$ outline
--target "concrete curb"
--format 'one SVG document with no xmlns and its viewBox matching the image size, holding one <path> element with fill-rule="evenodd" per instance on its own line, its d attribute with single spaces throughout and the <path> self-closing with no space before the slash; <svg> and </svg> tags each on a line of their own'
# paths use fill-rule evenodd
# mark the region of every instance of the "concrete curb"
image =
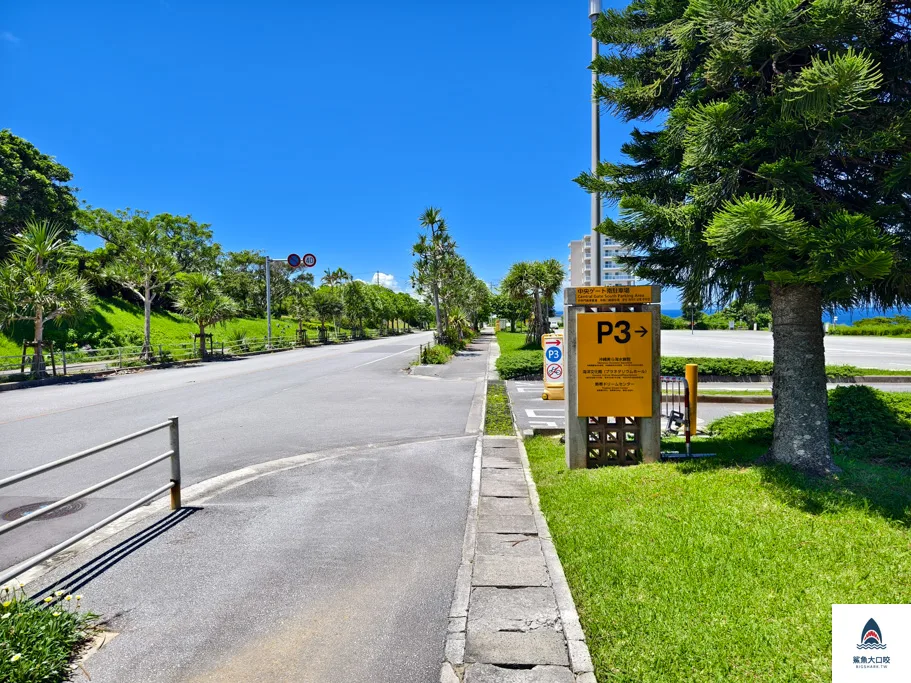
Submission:
<svg viewBox="0 0 911 683">
<path fill-rule="evenodd" d="M 563 569 L 550 536 L 549 528 L 543 516 L 524 445 L 518 436 L 485 436 L 482 431 L 478 438 L 474 455 L 468 513 L 463 541 L 462 555 L 449 614 L 449 621 L 444 649 L 444 657 L 439 676 L 440 683 L 462 683 L 466 670 L 465 654 L 466 650 L 467 628 L 478 533 L 480 496 L 484 439 L 513 441 L 517 444 L 534 519 L 535 529 L 541 545 L 546 568 L 554 595 L 566 645 L 571 674 L 577 683 L 596 683 L 590 655 Z M 484 385 L 484 414 L 486 410 L 486 388 L 495 372 L 495 363 L 500 349 L 494 340 L 489 346 L 487 371 Z"/>
<path fill-rule="evenodd" d="M 493 350 L 499 351 L 495 337 L 488 347 L 488 364 L 485 376 L 479 383 L 470 411 L 466 432 L 477 419 L 475 412 L 475 405 L 480 404 L 480 417 L 478 423 L 478 433 L 472 465 L 472 474 L 465 531 L 463 537 L 462 554 L 448 617 L 448 625 L 444 648 L 444 660 L 441 667 L 440 678 L 441 683 L 461 683 L 461 671 L 464 661 L 468 615 L 477 531 L 483 445 L 483 423 L 486 412 L 486 381 L 495 358 Z"/>
<path fill-rule="evenodd" d="M 541 510 L 539 498 L 522 438 L 516 437 L 532 507 L 539 538 L 544 552 L 546 564 L 556 598 L 559 614 L 561 619 L 568 648 L 571 668 L 576 677 L 577 683 L 595 683 L 596 679 L 590 654 L 571 592 L 561 563 L 552 539 L 547 522 Z"/>
<path fill-rule="evenodd" d="M 699 395 L 697 400 L 701 403 L 738 404 L 752 404 L 773 405 L 774 401 L 772 396 L 756 396 L 742 395 L 738 396 L 718 395 L 703 396 Z"/>
</svg>

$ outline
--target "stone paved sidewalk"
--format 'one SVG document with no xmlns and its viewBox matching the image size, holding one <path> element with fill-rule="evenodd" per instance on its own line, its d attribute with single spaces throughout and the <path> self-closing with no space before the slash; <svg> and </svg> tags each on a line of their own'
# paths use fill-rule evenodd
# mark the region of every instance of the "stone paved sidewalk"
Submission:
<svg viewBox="0 0 911 683">
<path fill-rule="evenodd" d="M 569 589 L 539 505 L 523 445 L 516 437 L 483 437 L 478 441 L 469 515 L 457 585 L 452 605 L 441 683 L 595 683 L 591 661 Z"/>
</svg>

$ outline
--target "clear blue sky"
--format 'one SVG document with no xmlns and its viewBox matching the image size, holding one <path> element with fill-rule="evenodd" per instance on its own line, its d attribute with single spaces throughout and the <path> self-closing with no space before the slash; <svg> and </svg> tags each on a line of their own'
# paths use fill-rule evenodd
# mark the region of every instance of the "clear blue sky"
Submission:
<svg viewBox="0 0 911 683">
<path fill-rule="evenodd" d="M 568 241 L 584 235 L 589 223 L 589 197 L 570 180 L 589 164 L 590 50 L 586 0 L 399 2 L 200 2 L 169 0 L 90 2 L 7 3 L 0 18 L 0 123 L 72 169 L 80 198 L 95 206 L 187 214 L 213 225 L 216 239 L 227 249 L 262 249 L 275 256 L 312 251 L 319 259 L 317 270 L 341 266 L 365 280 L 379 269 L 406 287 L 419 214 L 426 205 L 440 206 L 463 253 L 481 278 L 497 282 L 513 260 L 554 257 L 566 262 Z M 629 126 L 603 117 L 603 157 L 616 158 Z"/>
</svg>

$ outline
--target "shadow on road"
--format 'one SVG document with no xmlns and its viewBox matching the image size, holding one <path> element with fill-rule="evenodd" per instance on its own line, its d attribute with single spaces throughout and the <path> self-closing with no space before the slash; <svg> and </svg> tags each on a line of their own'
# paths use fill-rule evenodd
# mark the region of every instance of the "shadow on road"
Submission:
<svg viewBox="0 0 911 683">
<path fill-rule="evenodd" d="M 168 531 L 202 508 L 196 507 L 184 507 L 169 514 L 164 518 L 113 547 L 58 580 L 33 596 L 33 601 L 40 602 L 46 597 L 54 597 L 54 592 L 74 593 L 140 548 Z"/>
</svg>

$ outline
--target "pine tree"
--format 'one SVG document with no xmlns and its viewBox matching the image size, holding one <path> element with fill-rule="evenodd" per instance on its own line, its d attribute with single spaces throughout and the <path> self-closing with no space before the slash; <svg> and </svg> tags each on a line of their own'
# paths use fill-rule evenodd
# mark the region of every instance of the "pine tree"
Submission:
<svg viewBox="0 0 911 683">
<path fill-rule="evenodd" d="M 866 304 L 890 306 L 911 301 L 911 62 L 908 58 L 911 20 L 911 3 L 853 0 L 637 0 L 621 11 L 609 10 L 598 19 L 593 35 L 610 49 L 591 65 L 601 77 L 594 94 L 602 104 L 625 120 L 657 121 L 646 130 L 636 128 L 622 149 L 629 162 L 600 164 L 596 175 L 582 174 L 576 182 L 620 206 L 619 220 L 605 220 L 600 230 L 634 250 L 625 261 L 642 277 L 664 286 L 681 287 L 686 303 L 719 306 L 734 298 L 771 306 L 773 318 L 775 427 L 771 458 L 813 473 L 832 472 L 821 317 L 824 308 Z"/>
</svg>

